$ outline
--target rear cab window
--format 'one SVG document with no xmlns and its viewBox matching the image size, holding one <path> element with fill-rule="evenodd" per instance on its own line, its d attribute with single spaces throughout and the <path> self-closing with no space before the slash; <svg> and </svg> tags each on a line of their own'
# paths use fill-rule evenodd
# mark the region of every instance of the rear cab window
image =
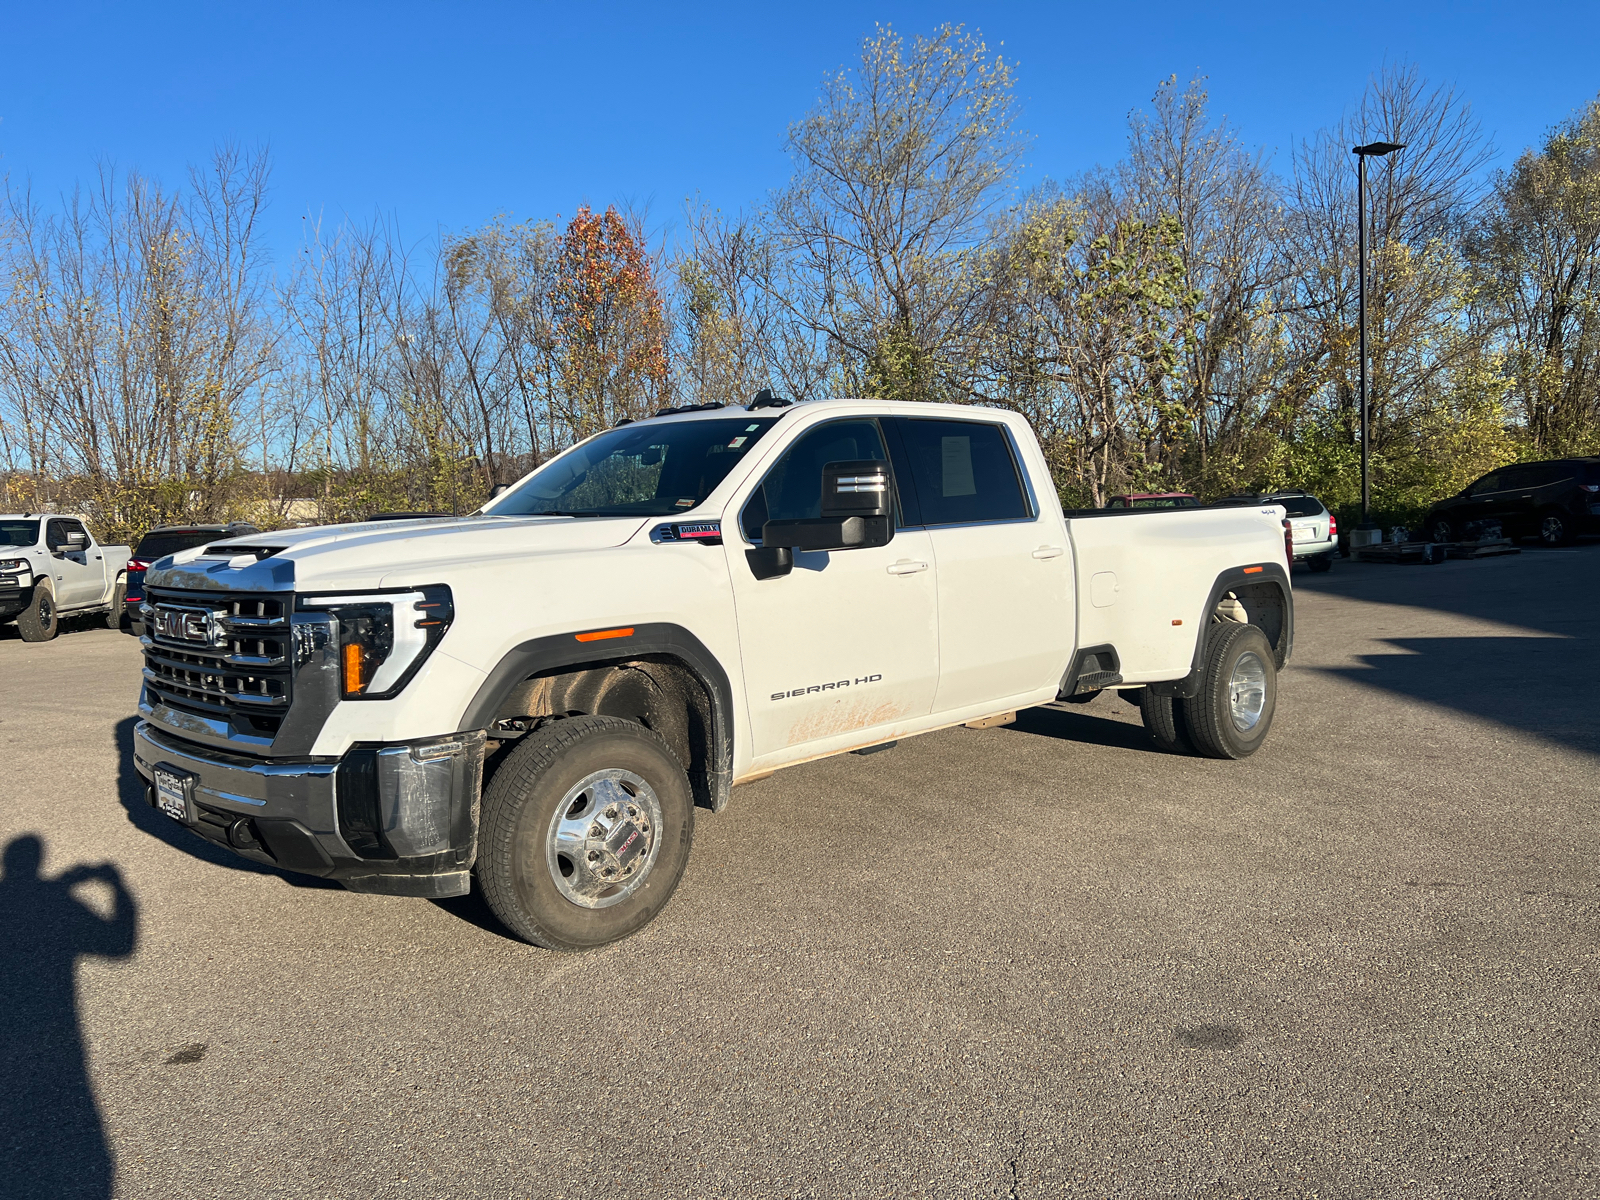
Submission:
<svg viewBox="0 0 1600 1200">
<path fill-rule="evenodd" d="M 979 421 L 897 417 L 888 421 L 899 442 L 901 452 L 895 456 L 898 475 L 910 477 L 911 488 L 901 487 L 909 509 L 916 508 L 907 523 L 932 526 L 1027 520 L 1036 516 L 1029 504 L 1010 440 L 1002 426 Z"/>
<path fill-rule="evenodd" d="M 224 539 L 227 535 L 217 530 L 173 530 L 148 532 L 140 541 L 133 554 L 134 559 L 144 561 L 153 561 L 211 541 Z"/>
</svg>

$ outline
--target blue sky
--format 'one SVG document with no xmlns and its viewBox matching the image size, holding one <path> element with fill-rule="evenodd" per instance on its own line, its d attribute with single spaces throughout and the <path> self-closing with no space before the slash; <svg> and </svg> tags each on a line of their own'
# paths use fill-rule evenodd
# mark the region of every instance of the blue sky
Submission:
<svg viewBox="0 0 1600 1200">
<path fill-rule="evenodd" d="M 0 4 L 0 170 L 48 201 L 108 161 L 175 183 L 219 141 L 269 145 L 274 163 L 270 238 L 281 259 L 295 248 L 305 214 L 393 217 L 411 239 L 472 225 L 503 211 L 520 218 L 569 215 L 579 203 L 648 203 L 654 224 L 669 231 L 689 194 L 726 209 L 755 202 L 787 177 L 783 129 L 810 105 L 823 74 L 847 62 L 876 20 L 916 33 L 947 20 L 975 27 L 1017 61 L 1026 126 L 1035 136 L 1027 177 L 1067 176 L 1121 154 L 1127 117 L 1166 75 L 1208 74 L 1213 106 L 1283 163 L 1293 141 L 1340 117 L 1383 63 L 1415 61 L 1429 79 L 1458 84 L 1506 161 L 1600 89 L 1600 4 L 1246 4 L 610 4 L 109 3 L 27 2 Z"/>
</svg>

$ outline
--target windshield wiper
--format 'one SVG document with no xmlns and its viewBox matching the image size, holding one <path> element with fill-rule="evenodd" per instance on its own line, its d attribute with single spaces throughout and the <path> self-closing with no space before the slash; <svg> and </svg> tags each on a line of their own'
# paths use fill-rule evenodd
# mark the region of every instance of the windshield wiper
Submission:
<svg viewBox="0 0 1600 1200">
<path fill-rule="evenodd" d="M 519 515 L 552 515 L 574 517 L 598 517 L 605 515 L 597 511 L 581 510 L 563 510 L 553 509 L 533 512 Z"/>
</svg>

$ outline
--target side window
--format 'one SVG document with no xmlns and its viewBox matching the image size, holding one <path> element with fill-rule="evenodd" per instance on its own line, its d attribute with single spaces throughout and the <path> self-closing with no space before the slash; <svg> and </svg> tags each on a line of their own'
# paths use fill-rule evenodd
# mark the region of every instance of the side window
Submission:
<svg viewBox="0 0 1600 1200">
<path fill-rule="evenodd" d="M 91 539 L 85 527 L 79 521 L 67 521 L 65 524 L 66 533 L 70 535 L 75 533 L 79 535 L 82 540 L 81 545 L 87 549 Z"/>
<path fill-rule="evenodd" d="M 929 526 L 1031 518 L 1009 441 L 1001 426 L 981 422 L 897 418 L 897 424 L 907 452 L 923 523 Z"/>
<path fill-rule="evenodd" d="M 774 520 L 817 518 L 821 515 L 821 480 L 823 467 L 829 462 L 888 458 L 877 422 L 872 420 L 846 420 L 826 424 L 804 434 L 791 446 L 770 470 L 741 512 L 741 526 L 748 540 L 759 542 L 765 521 Z"/>
<path fill-rule="evenodd" d="M 62 545 L 66 540 L 66 522 L 59 520 L 50 520 L 47 524 L 45 546 L 50 547 Z"/>
<path fill-rule="evenodd" d="M 1496 472 L 1484 477 L 1472 485 L 1468 493 L 1471 496 L 1476 497 L 1485 495 L 1500 490 L 1503 472 Z"/>
<path fill-rule="evenodd" d="M 1500 490 L 1521 491 L 1530 490 L 1541 486 L 1548 482 L 1550 474 L 1548 465 L 1543 464 L 1514 466 L 1500 473 Z"/>
</svg>

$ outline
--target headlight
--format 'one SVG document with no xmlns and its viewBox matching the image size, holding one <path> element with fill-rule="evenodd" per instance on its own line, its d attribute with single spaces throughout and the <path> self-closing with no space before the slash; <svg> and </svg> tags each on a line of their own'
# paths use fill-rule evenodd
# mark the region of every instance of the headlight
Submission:
<svg viewBox="0 0 1600 1200">
<path fill-rule="evenodd" d="M 388 699 L 403 689 L 445 634 L 454 616 L 450 589 L 443 585 L 430 585 L 406 591 L 362 594 L 317 595 L 301 598 L 299 608 L 330 612 L 339 623 L 339 655 L 342 696 L 347 699 Z"/>
<path fill-rule="evenodd" d="M 31 571 L 31 565 L 29 560 L 24 558 L 13 558 L 11 559 L 0 559 L 0 571 Z"/>
</svg>

